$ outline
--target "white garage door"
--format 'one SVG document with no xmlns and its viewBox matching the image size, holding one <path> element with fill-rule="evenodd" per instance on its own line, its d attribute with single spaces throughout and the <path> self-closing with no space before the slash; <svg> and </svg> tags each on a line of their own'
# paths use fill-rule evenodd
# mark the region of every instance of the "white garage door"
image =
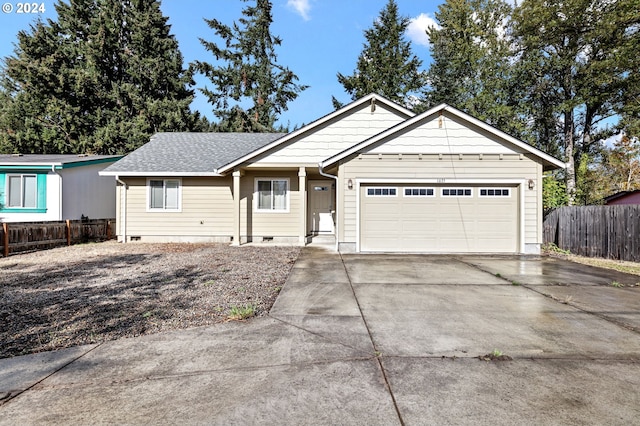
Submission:
<svg viewBox="0 0 640 426">
<path fill-rule="evenodd" d="M 361 185 L 360 192 L 360 251 L 408 252 L 473 253 L 518 253 L 519 219 L 519 196 L 517 186 L 464 185 L 452 186 L 389 184 L 377 185 Z"/>
</svg>

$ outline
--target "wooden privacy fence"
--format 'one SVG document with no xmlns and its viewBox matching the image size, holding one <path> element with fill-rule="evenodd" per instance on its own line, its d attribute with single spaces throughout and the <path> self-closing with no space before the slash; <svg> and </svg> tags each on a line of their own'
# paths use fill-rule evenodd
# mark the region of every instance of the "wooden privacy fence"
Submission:
<svg viewBox="0 0 640 426">
<path fill-rule="evenodd" d="M 2 229 L 0 229 L 0 242 L 3 256 L 6 257 L 11 253 L 43 249 L 91 241 L 101 241 L 113 238 L 112 225 L 116 219 L 94 219 L 90 220 L 75 220 L 40 222 L 2 223 Z"/>
<path fill-rule="evenodd" d="M 610 206 L 581 206 L 561 207 L 551 212 L 544 220 L 544 244 L 552 243 L 564 250 L 568 250 L 572 253 L 590 257 L 597 257 L 640 262 L 640 205 L 612 205 Z"/>
</svg>

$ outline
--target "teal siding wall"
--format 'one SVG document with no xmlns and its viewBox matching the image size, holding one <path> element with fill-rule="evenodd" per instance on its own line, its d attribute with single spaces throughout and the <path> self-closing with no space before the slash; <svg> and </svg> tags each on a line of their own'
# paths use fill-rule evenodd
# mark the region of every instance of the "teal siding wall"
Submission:
<svg viewBox="0 0 640 426">
<path fill-rule="evenodd" d="M 6 203 L 6 184 L 5 186 L 6 178 L 6 174 L 4 173 L 0 173 L 0 211 L 2 211 Z"/>
</svg>

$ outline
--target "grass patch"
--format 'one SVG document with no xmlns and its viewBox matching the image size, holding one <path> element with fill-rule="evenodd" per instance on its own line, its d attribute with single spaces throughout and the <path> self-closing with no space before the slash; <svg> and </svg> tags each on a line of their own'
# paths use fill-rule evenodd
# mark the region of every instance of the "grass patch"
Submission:
<svg viewBox="0 0 640 426">
<path fill-rule="evenodd" d="M 598 258 L 591 258 L 574 255 L 570 255 L 567 259 L 574 262 L 597 267 L 614 270 L 621 272 L 640 276 L 640 263 Z"/>
<path fill-rule="evenodd" d="M 479 356 L 478 359 L 486 361 L 511 361 L 513 357 L 506 355 L 501 351 L 497 349 L 494 349 L 491 353 L 484 355 Z"/>
<path fill-rule="evenodd" d="M 543 244 L 541 248 L 543 252 L 551 254 L 552 253 L 565 255 L 569 255 L 572 253 L 568 250 L 562 249 L 557 246 L 556 244 L 552 243 Z"/>
<path fill-rule="evenodd" d="M 227 318 L 229 320 L 243 320 L 251 317 L 256 314 L 256 308 L 253 304 L 249 304 L 241 307 L 236 306 L 232 306 L 229 311 Z"/>
<path fill-rule="evenodd" d="M 634 262 L 600 258 L 593 258 L 571 254 L 568 250 L 564 250 L 559 248 L 553 244 L 546 244 L 542 247 L 543 253 L 550 255 L 559 255 L 561 257 L 574 262 L 590 266 L 613 270 L 621 272 L 640 276 L 640 263 Z"/>
</svg>

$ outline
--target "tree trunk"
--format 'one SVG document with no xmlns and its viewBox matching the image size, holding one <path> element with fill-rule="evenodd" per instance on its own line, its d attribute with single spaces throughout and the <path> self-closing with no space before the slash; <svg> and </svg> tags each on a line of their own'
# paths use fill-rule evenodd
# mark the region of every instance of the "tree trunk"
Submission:
<svg viewBox="0 0 640 426">
<path fill-rule="evenodd" d="M 574 121 L 573 110 L 571 108 L 564 112 L 564 132 L 565 152 L 565 156 L 567 160 L 566 177 L 566 189 L 568 200 L 568 205 L 575 205 L 576 189 L 575 158 L 574 159 L 575 145 L 575 126 Z"/>
</svg>

